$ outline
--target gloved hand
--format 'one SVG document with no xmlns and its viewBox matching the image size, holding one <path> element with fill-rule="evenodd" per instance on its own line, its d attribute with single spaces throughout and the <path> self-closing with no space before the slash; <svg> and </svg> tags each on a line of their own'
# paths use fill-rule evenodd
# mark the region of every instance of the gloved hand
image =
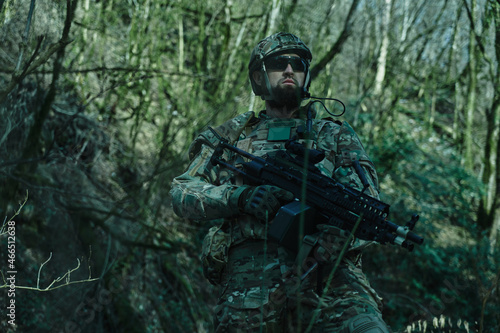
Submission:
<svg viewBox="0 0 500 333">
<path fill-rule="evenodd" d="M 275 186 L 269 185 L 262 185 L 255 187 L 249 187 L 241 193 L 238 199 L 238 204 L 239 208 L 243 213 L 250 214 L 256 217 L 260 220 L 265 221 L 266 219 L 271 220 L 275 216 L 280 207 L 294 200 L 294 195 L 290 192 Z"/>
</svg>

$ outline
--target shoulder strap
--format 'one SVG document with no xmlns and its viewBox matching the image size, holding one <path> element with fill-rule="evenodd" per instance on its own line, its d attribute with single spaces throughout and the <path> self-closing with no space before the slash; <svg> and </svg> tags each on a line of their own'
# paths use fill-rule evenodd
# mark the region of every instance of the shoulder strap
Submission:
<svg viewBox="0 0 500 333">
<path fill-rule="evenodd" d="M 238 140 L 241 134 L 246 127 L 256 124 L 259 120 L 255 115 L 254 111 L 248 111 L 232 119 L 227 121 L 214 129 L 223 137 L 229 140 L 230 143 L 233 144 Z"/>
<path fill-rule="evenodd" d="M 237 141 L 243 131 L 246 127 L 254 124 L 260 120 L 255 117 L 254 111 L 248 111 L 233 118 L 218 126 L 214 129 L 220 136 L 225 138 L 232 144 Z M 218 138 L 209 130 L 205 130 L 194 140 L 189 149 L 189 157 L 191 161 L 201 150 L 202 145 L 207 145 L 213 148 L 218 144 Z"/>
</svg>

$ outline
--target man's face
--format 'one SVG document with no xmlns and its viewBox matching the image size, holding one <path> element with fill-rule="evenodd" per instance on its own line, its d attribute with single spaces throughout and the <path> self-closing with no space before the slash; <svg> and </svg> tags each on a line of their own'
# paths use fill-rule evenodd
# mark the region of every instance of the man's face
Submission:
<svg viewBox="0 0 500 333">
<path fill-rule="evenodd" d="M 278 106 L 286 106 L 291 108 L 300 106 L 302 89 L 305 80 L 307 65 L 305 61 L 295 54 L 284 54 L 271 58 L 265 61 L 266 70 L 273 94 L 274 100 L 273 102 Z M 259 72 L 257 76 L 253 75 L 257 83 L 264 84 L 262 78 L 258 76 L 261 74 Z"/>
</svg>

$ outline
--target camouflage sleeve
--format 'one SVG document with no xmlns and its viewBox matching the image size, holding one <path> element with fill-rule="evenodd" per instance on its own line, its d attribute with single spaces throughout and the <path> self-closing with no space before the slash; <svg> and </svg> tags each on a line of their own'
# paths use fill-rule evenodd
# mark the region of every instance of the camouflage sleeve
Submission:
<svg viewBox="0 0 500 333">
<path fill-rule="evenodd" d="M 210 159 L 219 140 L 211 131 L 207 130 L 199 135 L 197 139 L 191 144 L 189 151 L 190 164 L 186 172 L 175 178 L 172 183 L 171 195 L 174 212 L 182 217 L 194 220 L 210 220 L 234 216 L 239 213 L 237 200 L 240 194 L 249 186 L 237 186 L 232 183 L 229 172 L 211 164 Z M 216 128 L 220 136 L 234 142 L 238 139 L 245 126 L 256 119 L 253 111 L 248 111 L 224 123 Z"/>
<path fill-rule="evenodd" d="M 329 126 L 325 126 L 323 130 L 320 134 L 320 138 L 324 141 L 321 148 L 325 149 L 328 153 L 327 157 L 332 164 L 333 173 L 332 177 L 342 184 L 350 186 L 359 190 L 363 190 L 363 185 L 361 180 L 353 165 L 353 161 L 358 160 L 366 176 L 369 186 L 365 193 L 379 200 L 378 178 L 373 164 L 366 152 L 358 136 L 349 124 L 345 122 L 331 122 Z M 348 252 L 357 255 L 358 253 L 374 242 L 362 240 L 356 238 L 349 248 Z"/>
<path fill-rule="evenodd" d="M 193 158 L 187 170 L 179 176 L 173 179 L 171 192 L 172 204 L 175 213 L 181 217 L 196 220 L 210 220 L 232 216 L 238 214 L 237 199 L 245 187 L 233 185 L 229 183 L 224 184 L 220 184 L 221 175 L 217 166 L 213 166 L 210 162 L 210 158 L 214 152 L 212 145 L 199 137 L 192 145 L 199 152 L 193 152 L 192 148 L 189 153 Z"/>
<path fill-rule="evenodd" d="M 363 185 L 360 178 L 353 165 L 353 161 L 359 161 L 368 182 L 369 186 L 366 193 L 378 199 L 379 198 L 378 177 L 374 166 L 371 160 L 367 154 L 358 136 L 350 125 L 344 121 L 334 133 L 333 141 L 335 142 L 334 149 L 335 149 L 334 168 L 334 172 L 333 176 L 337 181 L 355 188 L 359 190 L 363 190 Z"/>
</svg>

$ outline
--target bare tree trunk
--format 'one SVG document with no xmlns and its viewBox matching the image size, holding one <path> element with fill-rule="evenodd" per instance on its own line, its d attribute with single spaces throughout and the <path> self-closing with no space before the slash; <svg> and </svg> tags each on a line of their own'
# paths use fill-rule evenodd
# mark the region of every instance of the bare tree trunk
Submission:
<svg viewBox="0 0 500 333">
<path fill-rule="evenodd" d="M 385 0 L 384 13 L 382 24 L 382 41 L 378 59 L 377 62 L 377 70 L 375 80 L 374 92 L 373 92 L 375 96 L 379 96 L 382 94 L 382 90 L 385 77 L 388 52 L 389 44 L 389 27 L 391 16 L 391 4 L 392 0 Z"/>
<path fill-rule="evenodd" d="M 184 69 L 184 32 L 183 25 L 184 27 L 183 20 L 183 16 L 179 14 L 178 30 L 179 28 L 179 45 L 178 49 L 179 60 L 178 69 L 180 73 L 182 73 Z"/>
<path fill-rule="evenodd" d="M 282 1 L 280 0 L 272 0 L 272 7 L 271 14 L 269 22 L 269 27 L 267 35 L 273 34 L 273 33 L 277 32 L 276 30 L 277 22 L 281 8 Z"/>
<path fill-rule="evenodd" d="M 459 143 L 459 127 L 458 123 L 459 123 L 460 114 L 462 111 L 462 106 L 461 87 L 460 80 L 456 78 L 458 78 L 458 66 L 454 60 L 456 54 L 453 50 L 458 49 L 458 41 L 459 23 L 460 17 L 462 13 L 462 7 L 458 5 L 457 10 L 456 19 L 456 23 L 453 31 L 452 42 L 452 47 L 450 48 L 449 61 L 450 65 L 448 75 L 448 80 L 451 80 L 454 76 L 455 80 L 455 87 L 454 91 L 455 95 L 455 105 L 452 130 L 452 137 L 455 143 Z M 457 71 L 453 74 L 453 63 Z"/>
<path fill-rule="evenodd" d="M 477 75 L 476 42 L 476 33 L 474 29 L 476 18 L 476 0 L 471 0 L 470 14 L 471 24 L 469 38 L 469 60 L 468 65 L 469 77 L 469 81 L 467 95 L 467 103 L 465 113 L 465 133 L 464 142 L 465 146 L 464 163 L 465 167 L 469 170 L 472 170 L 474 164 L 473 155 L 473 121 L 474 121 L 473 117 L 476 106 L 476 100 L 477 96 L 476 92 L 477 86 Z"/>
<path fill-rule="evenodd" d="M 500 70 L 497 65 L 495 69 L 491 71 L 491 76 L 493 80 L 494 90 L 494 96 L 491 109 L 486 113 L 487 131 L 484 152 L 484 171 L 482 181 L 486 186 L 487 190 L 481 199 L 478 215 L 478 220 L 483 228 L 490 228 L 490 248 L 492 252 L 495 249 L 498 238 L 498 233 L 500 226 L 500 142 Z M 494 18 L 493 22 L 495 31 L 495 48 L 496 62 L 500 61 L 500 5 L 496 4 L 486 9 L 493 10 L 489 14 Z"/>
<path fill-rule="evenodd" d="M 496 80 L 495 85 L 495 92 L 496 108 L 493 109 L 495 120 L 494 125 L 496 148 L 495 170 L 493 180 L 496 187 L 495 190 L 495 196 L 492 202 L 492 209 L 494 213 L 494 217 L 492 221 L 492 226 L 490 234 L 490 250 L 493 251 L 496 247 L 499 236 L 500 226 L 500 69 L 497 65 L 495 77 Z M 495 46 L 496 60 L 497 64 L 500 60 L 500 4 L 495 4 L 497 5 L 492 7 L 493 12 L 495 29 L 495 39 L 496 41 Z"/>
<path fill-rule="evenodd" d="M 493 178 L 496 186 L 494 199 L 492 201 L 492 206 L 491 206 L 493 218 L 492 219 L 492 225 L 490 231 L 490 251 L 494 251 L 497 247 L 497 243 L 499 239 L 500 223 L 500 167 L 500 136 L 497 129 L 497 136 L 496 165 L 495 176 L 491 178 Z M 500 106 L 497 110 L 497 117 L 500 117 Z M 498 129 L 499 124 L 496 128 Z M 497 121 L 498 124 L 498 118 Z"/>
<path fill-rule="evenodd" d="M 492 140 L 496 145 L 496 147 L 492 147 L 491 166 L 492 169 L 488 184 L 488 192 L 489 196 L 488 200 L 491 218 L 490 241 L 490 250 L 492 251 L 496 248 L 496 244 L 499 236 L 500 224 L 500 148 L 500 89 L 498 88 L 499 80 L 497 80 L 497 87 L 496 91 L 497 97 L 497 103 L 494 110 L 494 119 Z M 500 55 L 500 44 L 496 44 L 497 51 Z M 500 30 L 497 26 L 498 31 L 497 36 L 500 35 Z M 499 77 L 500 73 L 498 73 L 497 78 Z"/>
<path fill-rule="evenodd" d="M 490 231 L 490 243 L 492 252 L 495 247 L 498 235 L 498 229 L 500 226 L 500 188 L 499 184 L 500 178 L 500 89 L 500 70 L 497 65 L 493 69 L 493 64 L 489 63 L 491 67 L 490 74 L 494 88 L 494 93 L 492 106 L 487 110 L 485 115 L 486 125 L 486 135 L 484 147 L 484 151 L 482 181 L 486 189 L 480 200 L 477 217 L 478 223 L 482 229 Z M 500 21 L 500 6 L 488 8 L 485 10 L 495 10 L 489 13 L 493 23 L 495 31 L 495 47 L 496 63 L 500 58 Z M 483 49 L 482 45 L 479 46 Z"/>
</svg>

